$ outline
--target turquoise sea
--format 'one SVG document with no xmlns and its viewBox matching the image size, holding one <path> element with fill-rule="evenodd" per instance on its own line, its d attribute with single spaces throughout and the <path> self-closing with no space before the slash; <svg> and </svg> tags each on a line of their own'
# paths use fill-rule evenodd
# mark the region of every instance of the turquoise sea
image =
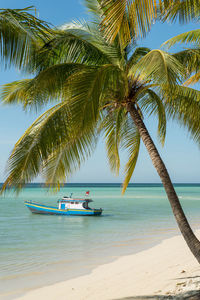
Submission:
<svg viewBox="0 0 200 300">
<path fill-rule="evenodd" d="M 58 194 L 52 194 L 46 189 L 37 184 L 26 187 L 18 196 L 11 192 L 7 192 L 5 196 L 0 197 L 0 299 L 11 299 L 30 289 L 50 284 L 89 272 L 99 264 L 106 263 L 115 259 L 119 256 L 137 252 L 152 246 L 166 238 L 179 233 L 162 186 L 158 184 L 130 184 L 125 195 L 121 196 L 121 184 L 69 184 L 61 189 Z M 56 201 L 64 195 L 68 195 L 72 192 L 74 197 L 83 197 L 86 190 L 90 190 L 91 196 L 94 201 L 90 207 L 103 208 L 103 214 L 99 217 L 37 215 L 31 213 L 24 205 L 24 200 L 30 200 L 45 204 L 57 205 Z M 194 229 L 199 228 L 200 222 L 200 184 L 176 184 L 175 187 L 185 212 Z"/>
</svg>

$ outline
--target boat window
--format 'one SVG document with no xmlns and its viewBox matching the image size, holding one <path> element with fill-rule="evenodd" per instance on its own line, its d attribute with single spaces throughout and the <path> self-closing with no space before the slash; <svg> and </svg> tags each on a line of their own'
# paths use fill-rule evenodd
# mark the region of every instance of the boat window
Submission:
<svg viewBox="0 0 200 300">
<path fill-rule="evenodd" d="M 88 206 L 88 202 L 84 202 L 83 205 L 84 208 L 86 209 L 90 208 Z"/>
<path fill-rule="evenodd" d="M 74 204 L 74 202 L 69 202 L 72 204 Z"/>
<path fill-rule="evenodd" d="M 75 204 L 79 204 L 79 202 L 75 202 Z"/>
</svg>

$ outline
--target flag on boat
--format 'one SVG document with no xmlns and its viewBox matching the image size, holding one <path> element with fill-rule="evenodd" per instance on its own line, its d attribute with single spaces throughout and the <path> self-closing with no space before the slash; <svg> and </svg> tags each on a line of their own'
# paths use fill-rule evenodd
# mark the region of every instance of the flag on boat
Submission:
<svg viewBox="0 0 200 300">
<path fill-rule="evenodd" d="M 85 196 L 89 196 L 90 191 L 86 191 Z"/>
</svg>

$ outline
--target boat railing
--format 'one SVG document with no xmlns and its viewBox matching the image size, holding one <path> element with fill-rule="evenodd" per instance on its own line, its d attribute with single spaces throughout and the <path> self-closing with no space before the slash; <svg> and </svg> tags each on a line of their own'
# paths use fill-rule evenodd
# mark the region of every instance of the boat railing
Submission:
<svg viewBox="0 0 200 300">
<path fill-rule="evenodd" d="M 42 204 L 35 201 L 30 200 L 26 200 L 23 202 L 33 204 L 37 204 L 39 205 Z"/>
</svg>

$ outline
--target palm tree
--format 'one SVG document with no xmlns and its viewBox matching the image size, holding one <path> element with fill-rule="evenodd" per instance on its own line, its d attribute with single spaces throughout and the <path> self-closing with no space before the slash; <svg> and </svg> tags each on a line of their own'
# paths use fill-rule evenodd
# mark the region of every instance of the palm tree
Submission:
<svg viewBox="0 0 200 300">
<path fill-rule="evenodd" d="M 146 147 L 165 189 L 178 225 L 189 247 L 196 258 L 200 263 L 200 243 L 194 234 L 185 216 L 165 166 L 152 139 L 144 123 L 145 118 L 154 114 L 158 119 L 158 135 L 160 142 L 164 143 L 166 131 L 166 122 L 170 119 L 174 119 L 187 129 L 193 139 L 200 143 L 200 92 L 180 85 L 185 77 L 185 70 L 180 62 L 173 56 L 161 50 L 151 50 L 147 48 L 137 48 L 132 41 L 127 46 L 121 38 L 121 34 L 117 35 L 112 44 L 108 43 L 99 27 L 102 13 L 101 8 L 93 3 L 91 9 L 95 15 L 96 21 L 90 24 L 84 23 L 73 23 L 54 30 L 52 39 L 38 50 L 33 53 L 33 65 L 30 58 L 25 69 L 29 71 L 29 64 L 34 67 L 36 77 L 13 82 L 3 86 L 1 96 L 4 103 L 22 103 L 26 108 L 39 107 L 53 100 L 55 104 L 39 117 L 26 131 L 16 144 L 9 159 L 7 167 L 7 178 L 3 186 L 2 191 L 11 186 L 18 190 L 24 185 L 38 175 L 42 173 L 47 183 L 57 187 L 70 176 L 93 151 L 100 133 L 104 135 L 111 170 L 118 173 L 120 165 L 119 148 L 128 150 L 128 161 L 125 167 L 126 174 L 122 189 L 124 194 L 132 175 L 138 158 L 141 138 Z"/>
</svg>

